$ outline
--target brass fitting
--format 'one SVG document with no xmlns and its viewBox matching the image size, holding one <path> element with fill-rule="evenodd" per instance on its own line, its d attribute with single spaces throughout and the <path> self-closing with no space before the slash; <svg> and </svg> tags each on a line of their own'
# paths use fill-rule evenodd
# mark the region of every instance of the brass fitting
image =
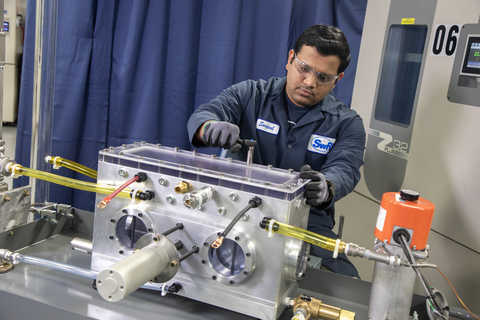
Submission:
<svg viewBox="0 0 480 320">
<path fill-rule="evenodd" d="M 224 237 L 225 236 L 220 236 L 220 237 L 216 239 L 216 240 L 212 242 L 211 247 L 215 249 L 219 248 L 223 243 Z"/>
<path fill-rule="evenodd" d="M 183 181 L 181 181 L 181 182 L 176 185 L 178 186 L 175 186 L 174 191 L 177 193 L 186 193 L 192 190 L 192 186 L 189 182 Z"/>
<path fill-rule="evenodd" d="M 293 315 L 292 320 L 301 319 L 307 320 L 319 318 L 323 319 L 342 320 L 354 320 L 355 316 L 355 313 L 350 311 L 341 309 L 336 307 L 325 304 L 320 300 L 312 297 L 306 296 L 301 295 L 293 300 Z"/>
</svg>

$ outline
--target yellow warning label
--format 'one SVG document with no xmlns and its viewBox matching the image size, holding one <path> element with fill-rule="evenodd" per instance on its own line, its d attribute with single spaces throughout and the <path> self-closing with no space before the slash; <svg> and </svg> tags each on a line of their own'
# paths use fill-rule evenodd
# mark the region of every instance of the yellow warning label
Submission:
<svg viewBox="0 0 480 320">
<path fill-rule="evenodd" d="M 411 17 L 413 18 L 403 18 L 402 17 L 401 22 L 402 26 L 404 24 L 415 24 L 415 18 Z"/>
</svg>

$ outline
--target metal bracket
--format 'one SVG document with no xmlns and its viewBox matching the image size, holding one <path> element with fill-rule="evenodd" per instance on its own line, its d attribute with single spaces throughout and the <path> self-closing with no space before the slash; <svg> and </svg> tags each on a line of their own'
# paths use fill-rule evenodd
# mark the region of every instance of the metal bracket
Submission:
<svg viewBox="0 0 480 320">
<path fill-rule="evenodd" d="M 65 217 L 68 219 L 73 219 L 74 215 L 74 209 L 71 205 L 53 203 L 49 202 L 43 203 L 36 203 L 31 206 L 30 210 L 35 216 L 35 218 L 47 219 L 51 222 L 56 223 L 63 217 Z"/>
</svg>

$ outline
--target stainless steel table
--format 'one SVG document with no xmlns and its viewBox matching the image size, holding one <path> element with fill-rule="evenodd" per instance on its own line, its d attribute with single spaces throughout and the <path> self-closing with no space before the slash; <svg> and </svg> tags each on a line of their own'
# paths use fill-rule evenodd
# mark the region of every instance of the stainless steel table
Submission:
<svg viewBox="0 0 480 320">
<path fill-rule="evenodd" d="M 92 287 L 92 281 L 77 276 L 26 264 L 18 264 L 13 270 L 0 275 L 0 319 L 100 319 L 104 320 L 123 319 L 234 319 L 251 319 L 250 317 L 213 306 L 171 294 L 163 297 L 158 292 L 140 289 L 118 303 L 111 303 L 104 301 Z M 69 228 L 63 228 L 62 233 L 58 233 L 60 228 L 47 222 L 37 222 L 36 225 L 25 226 L 9 234 L 0 234 L 0 247 L 6 243 L 22 246 L 22 241 L 33 242 L 40 240 L 38 236 L 32 238 L 33 234 L 42 235 L 50 238 L 31 244 L 20 251 L 24 254 L 69 264 L 88 269 L 90 265 L 90 255 L 71 250 L 69 242 L 73 235 Z M 370 283 L 320 270 L 308 270 L 306 278 L 300 282 L 301 293 L 318 297 L 326 303 L 356 312 L 356 319 L 367 319 Z M 280 319 L 290 319 L 292 311 L 286 310 Z M 82 227 L 90 227 L 87 214 Z"/>
</svg>

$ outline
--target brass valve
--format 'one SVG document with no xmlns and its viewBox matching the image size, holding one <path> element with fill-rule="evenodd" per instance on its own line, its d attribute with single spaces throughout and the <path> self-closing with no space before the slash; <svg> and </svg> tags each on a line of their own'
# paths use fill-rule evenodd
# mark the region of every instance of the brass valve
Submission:
<svg viewBox="0 0 480 320">
<path fill-rule="evenodd" d="M 292 320 L 302 320 L 317 319 L 348 320 L 354 320 L 355 316 L 355 313 L 350 311 L 341 309 L 336 307 L 325 304 L 320 300 L 312 297 L 300 295 L 292 301 L 293 307 L 293 314 Z"/>
<path fill-rule="evenodd" d="M 192 186 L 189 182 L 183 181 L 182 181 L 178 183 L 176 187 L 175 185 L 174 191 L 177 193 L 186 193 L 192 190 Z"/>
</svg>

